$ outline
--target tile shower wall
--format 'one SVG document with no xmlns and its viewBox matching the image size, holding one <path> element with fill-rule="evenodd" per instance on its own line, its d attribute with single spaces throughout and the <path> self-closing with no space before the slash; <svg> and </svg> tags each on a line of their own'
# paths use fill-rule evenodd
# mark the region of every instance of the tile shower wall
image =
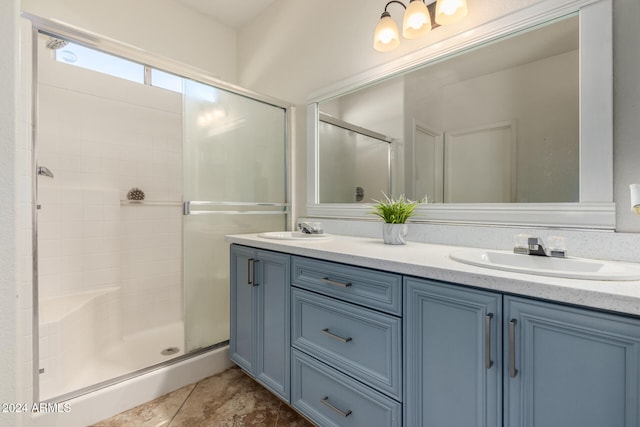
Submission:
<svg viewBox="0 0 640 427">
<path fill-rule="evenodd" d="M 182 207 L 147 206 L 128 206 L 122 208 L 123 244 L 121 260 L 124 320 L 123 331 L 125 335 L 158 326 L 182 320 L 183 311 L 182 296 Z"/>
<path fill-rule="evenodd" d="M 40 177 L 38 202 L 42 207 L 38 214 L 40 293 L 41 299 L 80 293 L 111 287 L 120 287 L 121 315 L 124 335 L 182 319 L 181 210 L 179 205 L 130 205 L 123 202 L 129 189 L 135 187 L 143 189 L 149 202 L 179 202 L 182 197 L 182 103 L 180 94 L 119 79 L 53 61 L 48 50 L 42 49 L 39 72 L 38 164 L 46 166 L 56 175 L 54 179 Z"/>
</svg>

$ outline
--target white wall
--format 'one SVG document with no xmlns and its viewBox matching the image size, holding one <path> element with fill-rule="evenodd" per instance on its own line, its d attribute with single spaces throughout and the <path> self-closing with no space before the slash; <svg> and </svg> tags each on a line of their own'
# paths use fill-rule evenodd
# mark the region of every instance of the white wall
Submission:
<svg viewBox="0 0 640 427">
<path fill-rule="evenodd" d="M 105 2 L 77 0 L 22 0 L 21 4 L 23 11 L 42 17 L 57 20 L 62 23 L 131 45 L 159 56 L 169 58 L 205 70 L 213 76 L 234 84 L 237 76 L 236 45 L 236 34 L 234 30 L 207 16 L 188 8 L 174 0 L 113 0 Z"/>
<path fill-rule="evenodd" d="M 14 297 L 18 292 L 18 285 L 16 265 L 18 261 L 16 246 L 17 233 L 16 222 L 16 153 L 18 145 L 17 134 L 20 125 L 16 111 L 18 96 L 18 24 L 17 20 L 18 4 L 17 0 L 0 1 L 0 50 L 3 54 L 3 59 L 0 63 L 0 99 L 0 237 L 0 292 L 3 296 L 0 300 L 0 341 L 3 347 L 0 356 L 0 402 L 18 402 L 18 375 L 19 371 L 18 344 L 21 331 L 18 328 L 18 317 L 20 310 L 20 300 Z M 15 414 L 0 414 L 0 426 L 9 427 L 15 425 Z"/>
<path fill-rule="evenodd" d="M 380 53 L 372 49 L 373 31 L 385 4 L 366 0 L 313 2 L 309 0 L 279 0 L 249 25 L 238 32 L 238 55 L 239 85 L 297 103 L 299 112 L 304 112 L 309 95 L 346 78 L 405 55 L 450 36 L 538 2 L 537 0 L 475 0 L 469 2 L 469 15 L 465 20 L 455 25 L 439 28 L 423 40 L 403 40 L 396 52 Z M 640 219 L 630 214 L 628 184 L 640 181 L 637 165 L 640 155 L 638 140 L 640 133 L 640 87 L 637 83 L 640 72 L 640 52 L 637 48 L 640 36 L 640 29 L 637 25 L 640 15 L 640 3 L 635 0 L 616 0 L 614 5 L 614 178 L 618 231 L 640 231 Z M 297 118 L 296 141 L 297 182 L 304 182 L 306 158 L 306 114 L 299 113 Z M 296 190 L 297 210 L 303 214 L 307 191 L 299 185 Z M 390 9 L 393 16 L 399 16 L 403 11 Z"/>
<path fill-rule="evenodd" d="M 618 231 L 640 232 L 640 218 L 630 212 L 629 184 L 640 182 L 640 64 L 640 25 L 640 2 L 636 0 L 615 0 L 613 4 L 614 20 L 613 32 L 614 106 L 614 199 L 616 203 L 616 222 Z"/>
<path fill-rule="evenodd" d="M 0 48 L 5 58 L 0 63 L 0 159 L 0 292 L 3 296 L 0 300 L 0 379 L 0 402 L 5 403 L 29 402 L 32 394 L 32 344 L 31 241 L 31 147 L 29 114 L 30 110 L 31 88 L 30 74 L 23 71 L 30 69 L 30 32 L 19 20 L 19 4 L 13 0 L 0 2 Z M 12 413 L 0 413 L 0 426 L 16 427 L 23 417 Z"/>
</svg>

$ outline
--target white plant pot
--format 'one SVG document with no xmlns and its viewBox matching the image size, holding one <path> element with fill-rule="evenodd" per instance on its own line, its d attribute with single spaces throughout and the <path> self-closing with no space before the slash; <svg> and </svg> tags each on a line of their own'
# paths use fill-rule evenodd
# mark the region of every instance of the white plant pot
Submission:
<svg viewBox="0 0 640 427">
<path fill-rule="evenodd" d="M 385 244 L 398 245 L 402 245 L 406 243 L 406 238 L 408 229 L 406 224 L 401 224 L 383 223 L 383 240 Z"/>
</svg>

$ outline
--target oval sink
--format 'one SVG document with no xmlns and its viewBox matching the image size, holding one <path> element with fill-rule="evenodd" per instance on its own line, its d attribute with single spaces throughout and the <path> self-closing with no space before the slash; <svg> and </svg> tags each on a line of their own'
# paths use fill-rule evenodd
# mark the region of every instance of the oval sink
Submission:
<svg viewBox="0 0 640 427">
<path fill-rule="evenodd" d="M 480 250 L 461 250 L 452 252 L 448 255 L 453 260 L 463 263 L 492 269 L 547 276 L 592 280 L 640 280 L 640 267 L 623 263 L 577 258 L 556 258 L 516 254 L 511 252 Z"/>
<path fill-rule="evenodd" d="M 281 240 L 319 240 L 328 239 L 332 237 L 331 235 L 327 234 L 308 234 L 300 232 L 294 231 L 274 231 L 268 232 L 259 233 L 258 236 L 263 238 Z"/>
</svg>

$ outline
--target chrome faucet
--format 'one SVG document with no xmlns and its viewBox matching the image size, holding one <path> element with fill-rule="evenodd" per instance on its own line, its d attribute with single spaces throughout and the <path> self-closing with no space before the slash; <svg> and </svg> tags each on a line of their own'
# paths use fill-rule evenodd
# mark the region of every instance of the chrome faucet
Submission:
<svg viewBox="0 0 640 427">
<path fill-rule="evenodd" d="M 528 237 L 528 243 L 529 255 L 550 256 L 548 251 L 541 237 Z"/>
<path fill-rule="evenodd" d="M 518 246 L 514 247 L 514 253 L 530 255 L 553 257 L 565 258 L 567 256 L 566 249 L 562 248 L 556 248 L 548 249 L 544 243 L 541 237 L 528 237 L 527 242 L 527 246 Z"/>
<path fill-rule="evenodd" d="M 309 234 L 321 234 L 324 232 L 321 228 L 319 223 L 314 223 L 312 224 L 308 222 L 300 222 L 299 224 L 298 222 L 298 227 L 302 233 Z"/>
</svg>

